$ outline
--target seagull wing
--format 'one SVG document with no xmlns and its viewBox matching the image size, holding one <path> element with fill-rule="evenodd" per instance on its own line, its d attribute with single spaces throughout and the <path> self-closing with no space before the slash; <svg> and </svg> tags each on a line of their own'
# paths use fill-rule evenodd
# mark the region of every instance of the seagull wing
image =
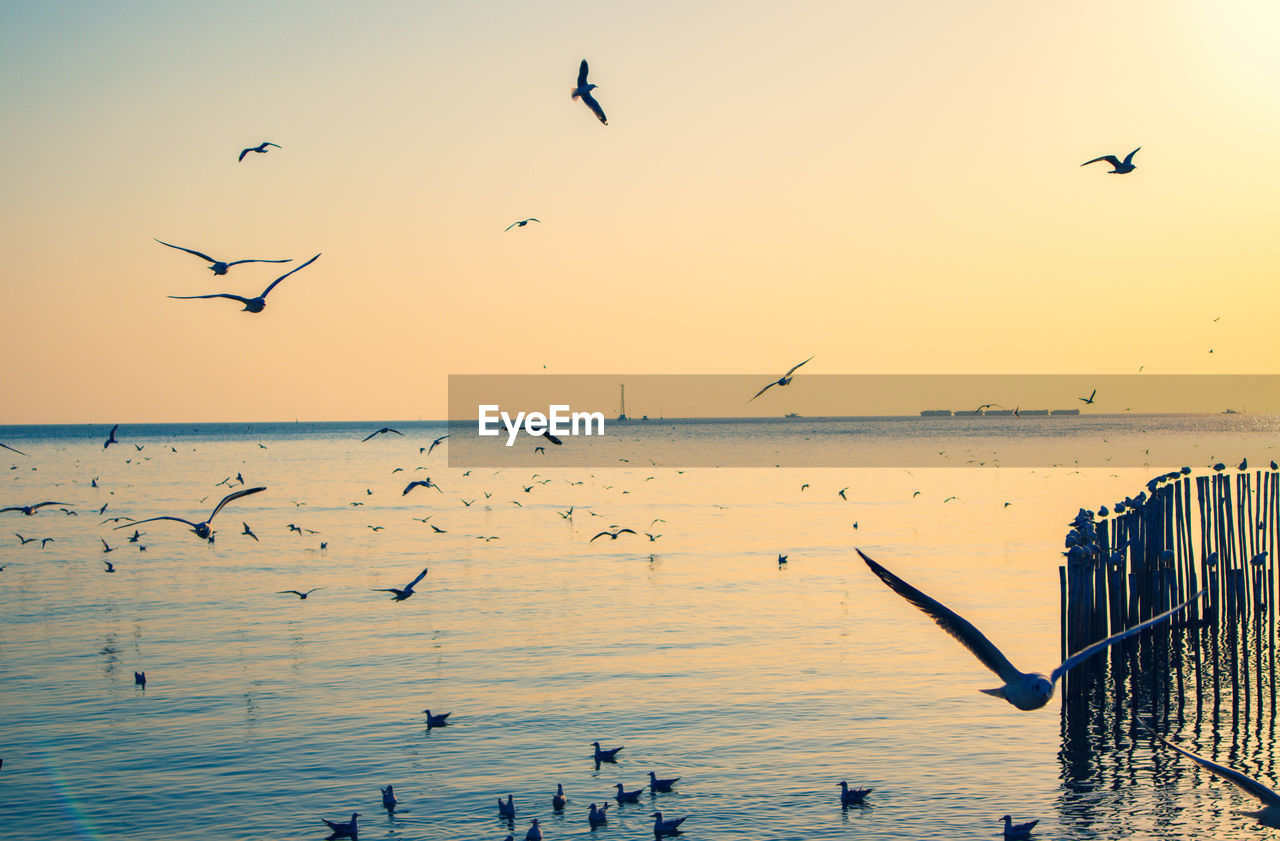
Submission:
<svg viewBox="0 0 1280 841">
<path fill-rule="evenodd" d="M 419 574 L 416 578 L 407 585 L 406 590 L 411 589 L 423 579 L 428 573 L 428 569 L 424 568 Z"/>
<path fill-rule="evenodd" d="M 244 158 L 249 152 L 254 151 L 254 147 L 249 147 L 242 150 L 238 157 L 238 162 L 242 162 Z"/>
<path fill-rule="evenodd" d="M 1136 152 L 1142 148 L 1140 146 L 1128 154 L 1124 160 L 1124 165 L 1130 165 L 1132 159 Z"/>
<path fill-rule="evenodd" d="M 197 524 L 183 518 L 165 515 L 167 516 L 159 516 L 142 520 L 129 522 L 119 526 L 114 527 L 113 530 L 133 527 L 136 525 L 154 521 L 167 520 L 176 521 L 187 525 L 193 528 L 197 528 Z"/>
<path fill-rule="evenodd" d="M 607 119 L 605 113 L 600 105 L 590 92 L 581 95 L 582 100 L 593 112 L 596 116 L 603 124 L 607 125 Z"/>
<path fill-rule="evenodd" d="M 764 387 L 751 398 L 748 402 L 752 402 L 752 401 L 760 396 L 766 391 L 770 388 L 777 384 L 777 381 L 773 381 L 768 384 Z"/>
<path fill-rule="evenodd" d="M 229 494 L 221 500 L 210 515 L 206 522 L 211 522 L 217 515 L 222 508 L 229 503 L 245 496 L 251 495 L 266 490 L 266 486 L 240 490 Z"/>
<path fill-rule="evenodd" d="M 589 542 L 593 542 L 596 539 L 601 536 L 606 536 L 612 534 L 607 531 L 602 531 L 593 537 Z"/>
<path fill-rule="evenodd" d="M 26 454 L 19 450 L 1 442 L 0 443 L 0 447 L 10 450 L 14 452 L 25 456 Z"/>
<path fill-rule="evenodd" d="M 1166 620 L 1181 611 L 1200 598 L 1207 591 L 1203 590 L 1190 599 L 1175 607 L 1153 618 L 1111 636 L 1075 653 L 1070 656 L 1051 673 L 1050 679 L 1055 682 L 1068 670 L 1082 663 L 1094 655 L 1112 645 Z"/>
<path fill-rule="evenodd" d="M 180 250 L 201 258 L 211 263 L 219 262 L 213 258 L 201 252 L 191 249 L 170 244 L 166 242 L 155 239 L 158 243 L 175 249 Z"/>
<path fill-rule="evenodd" d="M 70 503 L 50 501 L 44 501 L 31 506 L 33 511 L 46 506 L 53 505 L 69 505 Z"/>
<path fill-rule="evenodd" d="M 513 222 L 512 224 L 507 227 L 504 231 L 504 232 L 508 231 L 512 228 L 521 223 L 519 222 Z"/>
<path fill-rule="evenodd" d="M 1118 168 L 1121 162 L 1113 155 L 1108 155 L 1090 160 L 1080 166 L 1085 166 L 1096 162 L 1103 161 L 1110 163 L 1114 168 Z"/>
<path fill-rule="evenodd" d="M 248 306 L 249 299 L 236 295 L 228 293 L 217 293 L 197 296 L 167 296 L 173 299 L 200 299 L 223 298 L 234 300 Z"/>
<path fill-rule="evenodd" d="M 290 275 L 308 266 L 322 255 L 318 254 L 299 266 L 286 273 L 275 280 L 263 291 L 261 297 L 264 298 L 280 283 Z M 263 262 L 280 262 L 278 261 L 260 261 Z"/>
<path fill-rule="evenodd" d="M 581 62 L 577 82 L 577 87 L 580 88 L 587 84 L 588 71 L 589 71 L 587 59 L 583 59 Z"/>
<path fill-rule="evenodd" d="M 230 267 L 241 264 L 253 262 L 276 263 L 292 262 L 291 258 L 287 259 L 244 259 L 226 263 L 228 267 Z"/>
<path fill-rule="evenodd" d="M 997 647 L 988 640 L 976 627 L 953 611 L 899 578 L 858 550 L 860 556 L 877 576 L 894 591 L 933 619 L 935 623 L 969 650 L 987 667 L 1007 683 L 1016 680 L 1021 674 Z"/>
<path fill-rule="evenodd" d="M 265 142 L 261 145 L 264 146 L 272 146 L 276 148 L 281 148 L 283 147 L 278 144 L 277 144 L 269 142 Z"/>
<path fill-rule="evenodd" d="M 1268 806 L 1280 805 L 1280 795 L 1258 781 L 1237 770 L 1216 763 L 1175 745 L 1152 731 L 1152 735 L 1166 746 L 1191 759 L 1212 773 L 1227 780 Z"/>
<path fill-rule="evenodd" d="M 815 358 L 812 355 L 811 357 L 796 365 L 787 371 L 784 377 L 790 377 L 794 371 L 805 364 L 813 358 Z"/>
<path fill-rule="evenodd" d="M 634 530 L 627 528 L 623 528 L 616 533 L 619 535 L 623 533 L 627 533 L 636 534 Z"/>
</svg>

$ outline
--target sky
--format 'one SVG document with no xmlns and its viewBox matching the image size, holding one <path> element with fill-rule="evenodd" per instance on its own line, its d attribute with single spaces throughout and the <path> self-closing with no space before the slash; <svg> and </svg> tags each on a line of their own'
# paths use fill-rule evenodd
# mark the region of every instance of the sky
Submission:
<svg viewBox="0 0 1280 841">
<path fill-rule="evenodd" d="M 445 418 L 449 374 L 778 374 L 808 355 L 812 374 L 1277 373 L 1280 158 L 1280 5 L 1263 2 L 976 2 L 319 3 L 0 4 L 0 245 L 1 424 Z M 153 237 L 228 259 L 322 257 L 275 289 L 259 315 L 226 300 L 176 301 L 166 296 L 225 292 L 254 296 L 290 265 L 244 264 L 217 278 L 198 259 L 155 243 Z M 609 126 L 568 96 L 585 57 Z M 1140 147 L 1136 171 L 1123 177 L 1083 161 Z M 266 139 L 284 147 L 237 162 L 238 151 Z M 509 223 L 532 215 L 542 222 L 504 232 Z"/>
</svg>

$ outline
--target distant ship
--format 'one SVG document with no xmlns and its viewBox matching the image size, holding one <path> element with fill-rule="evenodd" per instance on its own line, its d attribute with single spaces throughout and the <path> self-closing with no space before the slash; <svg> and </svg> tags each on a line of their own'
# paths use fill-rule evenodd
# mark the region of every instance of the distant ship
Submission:
<svg viewBox="0 0 1280 841">
<path fill-rule="evenodd" d="M 934 410 L 924 410 L 920 412 L 921 417 L 949 417 L 953 414 L 950 409 L 936 409 Z"/>
<path fill-rule="evenodd" d="M 1228 408 L 1228 409 L 1223 411 L 1222 414 L 1240 414 L 1240 411 Z"/>
</svg>

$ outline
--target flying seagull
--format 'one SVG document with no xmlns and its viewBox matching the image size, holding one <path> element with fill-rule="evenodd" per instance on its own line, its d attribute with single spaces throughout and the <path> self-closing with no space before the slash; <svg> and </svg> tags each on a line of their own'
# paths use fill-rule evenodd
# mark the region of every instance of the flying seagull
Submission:
<svg viewBox="0 0 1280 841">
<path fill-rule="evenodd" d="M 293 594 L 298 596 L 302 600 L 307 599 L 311 593 L 324 588 L 317 587 L 304 592 L 295 590 L 289 590 L 277 591 L 278 594 Z"/>
<path fill-rule="evenodd" d="M 785 386 L 790 384 L 793 378 L 794 371 L 815 357 L 811 357 L 794 366 L 785 374 L 777 380 L 769 383 L 752 397 L 748 402 L 750 402 L 757 398 L 770 388 L 774 386 Z"/>
<path fill-rule="evenodd" d="M 1056 682 L 1070 669 L 1082 663 L 1106 648 L 1168 619 L 1202 596 L 1203 590 L 1187 601 L 1153 618 L 1111 636 L 1071 655 L 1048 676 L 1018 671 L 998 648 L 993 644 L 974 626 L 956 613 L 899 578 L 858 550 L 859 554 L 871 570 L 890 588 L 929 616 L 945 631 L 968 649 L 986 666 L 1004 681 L 1004 685 L 994 689 L 983 689 L 983 693 L 1002 698 L 1021 710 L 1032 710 L 1045 706 L 1052 696 Z"/>
<path fill-rule="evenodd" d="M 249 147 L 242 150 L 238 157 L 238 162 L 241 162 L 249 152 L 261 153 L 263 154 L 267 153 L 268 147 L 283 148 L 279 145 L 274 143 L 264 141 L 256 147 Z"/>
<path fill-rule="evenodd" d="M 384 427 L 364 437 L 361 442 L 365 442 L 380 434 L 394 433 L 403 437 L 403 434 L 397 430 L 389 427 Z"/>
<path fill-rule="evenodd" d="M 1273 828 L 1280 828 L 1280 795 L 1260 782 L 1235 769 L 1219 764 L 1177 746 L 1147 727 L 1155 738 L 1171 749 L 1189 758 L 1213 774 L 1230 782 L 1263 803 L 1263 808 L 1257 811 L 1236 811 L 1235 814 L 1253 818 L 1263 825 Z"/>
<path fill-rule="evenodd" d="M 603 124 L 607 125 L 607 119 L 603 110 L 591 93 L 597 85 L 587 83 L 588 69 L 588 60 L 582 59 L 580 66 L 576 87 L 571 93 L 571 99 L 580 99 L 587 105 L 600 121 Z"/>
<path fill-rule="evenodd" d="M 1141 147 L 1138 147 L 1128 154 L 1122 162 L 1114 155 L 1108 155 L 1099 157 L 1086 162 L 1080 166 L 1086 166 L 1095 162 L 1104 161 L 1112 165 L 1113 167 L 1109 174 L 1124 174 L 1132 172 L 1136 167 L 1132 162 L 1132 158 Z"/>
<path fill-rule="evenodd" d="M 636 532 L 628 528 L 624 528 L 614 532 L 603 531 L 595 535 L 589 542 L 592 542 L 596 539 L 602 536 L 609 536 L 611 540 L 615 540 L 623 533 L 627 533 L 636 534 Z"/>
<path fill-rule="evenodd" d="M 51 505 L 70 505 L 70 503 L 51 501 L 47 501 L 28 506 L 16 506 L 0 509 L 0 513 L 12 511 L 18 511 L 28 516 L 34 515 L 38 509 Z"/>
<path fill-rule="evenodd" d="M 174 299 L 200 299 L 225 298 L 239 302 L 244 305 L 242 311 L 253 313 L 261 313 L 266 307 L 266 296 L 280 283 L 290 275 L 306 267 L 322 255 L 318 253 L 306 262 L 272 281 L 260 295 L 254 298 L 247 298 L 229 293 L 214 293 L 196 296 L 167 296 Z"/>
<path fill-rule="evenodd" d="M 424 578 L 429 569 L 424 568 L 417 577 L 402 589 L 392 588 L 377 588 L 373 591 L 382 592 L 389 592 L 393 594 L 391 598 L 395 601 L 403 601 L 414 595 L 414 587 Z"/>
<path fill-rule="evenodd" d="M 226 275 L 230 267 L 244 263 L 255 262 L 267 262 L 276 263 L 291 262 L 291 258 L 274 260 L 262 259 L 248 259 L 233 261 L 223 261 L 217 260 L 201 252 L 172 244 L 155 239 L 161 244 L 196 256 L 210 263 L 210 270 L 217 276 Z"/>
<path fill-rule="evenodd" d="M 1076 398 L 1087 405 L 1091 405 L 1095 403 L 1096 389 L 1095 387 L 1088 398 L 1082 397 Z"/>
<path fill-rule="evenodd" d="M 243 535 L 252 537 L 256 541 L 260 542 L 256 534 L 253 532 L 248 524 L 242 521 L 244 531 L 242 533 Z"/>
<path fill-rule="evenodd" d="M 402 492 L 402 496 L 406 495 L 416 487 L 421 486 L 427 488 L 434 488 L 439 492 L 443 493 L 440 487 L 429 478 L 422 480 L 417 480 L 409 482 Z"/>
<path fill-rule="evenodd" d="M 115 529 L 128 528 L 148 522 L 163 520 L 170 520 L 183 523 L 191 527 L 191 531 L 198 537 L 209 540 L 213 534 L 210 523 L 222 509 L 227 504 L 243 497 L 261 492 L 266 490 L 266 486 L 236 491 L 224 497 L 213 510 L 205 521 L 197 523 L 181 518 L 172 516 L 159 516 L 116 526 Z"/>
<path fill-rule="evenodd" d="M 116 437 L 116 433 L 120 425 L 116 424 L 112 428 L 108 436 L 103 445 L 104 449 L 106 449 L 112 444 L 118 443 Z"/>
<path fill-rule="evenodd" d="M 509 230 L 514 227 L 524 227 L 530 222 L 540 222 L 540 220 L 536 218 L 531 217 L 520 221 L 514 222 L 505 229 L 504 232 Z M 598 105 L 596 105 L 592 110 L 598 109 Z M 593 102 L 595 101 L 591 100 Z"/>
<path fill-rule="evenodd" d="M 436 446 L 440 445 L 444 440 L 451 436 L 452 432 L 433 440 L 430 446 L 426 450 L 426 455 L 429 456 Z M 420 447 L 420 452 L 422 451 Z"/>
</svg>

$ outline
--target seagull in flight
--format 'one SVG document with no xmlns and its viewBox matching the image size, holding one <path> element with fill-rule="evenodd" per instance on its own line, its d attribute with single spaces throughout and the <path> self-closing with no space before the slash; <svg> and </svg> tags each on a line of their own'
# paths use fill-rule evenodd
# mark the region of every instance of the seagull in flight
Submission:
<svg viewBox="0 0 1280 841">
<path fill-rule="evenodd" d="M 430 446 L 426 450 L 426 455 L 429 456 L 436 446 L 440 445 L 444 440 L 451 436 L 452 432 L 433 440 Z M 421 447 L 419 452 L 422 452 Z"/>
<path fill-rule="evenodd" d="M 18 511 L 27 516 L 34 515 L 38 509 L 51 505 L 70 505 L 70 503 L 51 501 L 47 501 L 28 506 L 16 506 L 0 509 L 0 513 L 12 511 Z"/>
<path fill-rule="evenodd" d="M 774 386 L 786 386 L 790 384 L 793 378 L 793 374 L 797 369 L 815 357 L 812 356 L 791 368 L 781 377 L 777 380 L 769 383 L 752 397 L 748 402 L 752 402 L 770 388 Z"/>
<path fill-rule="evenodd" d="M 520 221 L 514 222 L 503 231 L 508 231 L 514 227 L 524 227 L 530 222 L 540 222 L 540 220 L 536 218 L 531 217 Z M 594 108 L 598 108 L 597 104 Z M 584 71 L 584 77 L 585 75 L 585 69 Z M 585 66 L 585 60 L 584 63 Z"/>
<path fill-rule="evenodd" d="M 583 59 L 580 65 L 576 87 L 571 93 L 571 99 L 581 99 L 593 112 L 603 125 L 607 125 L 607 118 L 602 108 L 590 92 L 598 86 L 587 83 L 588 69 L 588 60 Z"/>
<path fill-rule="evenodd" d="M 307 599 L 310 594 L 318 590 L 324 588 L 318 587 L 304 592 L 296 590 L 289 590 L 277 591 L 278 594 L 293 594 L 298 596 L 302 600 Z"/>
<path fill-rule="evenodd" d="M 393 428 L 387 427 L 383 427 L 362 439 L 361 443 L 365 442 L 380 434 L 394 433 L 403 437 L 404 434 Z"/>
<path fill-rule="evenodd" d="M 378 588 L 373 591 L 380 592 L 389 592 L 393 594 L 392 600 L 397 601 L 403 601 L 414 595 L 414 586 L 420 582 L 429 571 L 425 567 L 417 577 L 402 589 L 392 588 Z"/>
<path fill-rule="evenodd" d="M 283 148 L 279 145 L 274 143 L 264 141 L 256 147 L 249 147 L 242 150 L 238 157 L 238 162 L 242 161 L 248 153 L 252 152 L 264 154 L 268 152 L 268 147 Z"/>
<path fill-rule="evenodd" d="M 596 539 L 602 536 L 609 536 L 611 540 L 615 540 L 623 533 L 627 533 L 636 534 L 636 532 L 628 528 L 624 528 L 614 532 L 604 531 L 597 534 L 587 542 L 592 542 Z"/>
<path fill-rule="evenodd" d="M 233 261 L 220 261 L 201 252 L 172 244 L 156 239 L 158 243 L 196 256 L 210 263 L 210 270 L 217 276 L 226 275 L 230 267 L 244 263 L 257 262 L 267 262 L 276 263 L 291 262 L 291 258 L 274 260 L 262 259 L 248 259 Z"/>
<path fill-rule="evenodd" d="M 118 443 L 116 437 L 116 433 L 120 425 L 116 424 L 112 428 L 108 436 L 103 445 L 104 450 L 108 448 L 112 444 Z"/>
<path fill-rule="evenodd" d="M 1096 389 L 1095 387 L 1088 398 L 1082 397 L 1076 398 L 1087 405 L 1091 405 L 1095 403 Z"/>
<path fill-rule="evenodd" d="M 1166 620 L 1202 596 L 1203 590 L 1187 601 L 1153 618 L 1113 635 L 1071 655 L 1048 676 L 1036 673 L 1024 673 L 1017 670 L 1000 650 L 975 627 L 961 616 L 904 581 L 858 550 L 859 554 L 871 570 L 891 589 L 929 616 L 945 631 L 968 649 L 986 666 L 1004 681 L 1004 685 L 994 689 L 983 689 L 983 693 L 1002 698 L 1021 710 L 1033 710 L 1045 706 L 1053 695 L 1055 684 L 1067 671 L 1112 645 Z"/>
<path fill-rule="evenodd" d="M 209 540 L 213 534 L 210 523 L 227 504 L 243 497 L 261 492 L 266 490 L 266 486 L 236 491 L 224 497 L 213 510 L 205 521 L 197 523 L 181 518 L 172 516 L 159 516 L 116 526 L 115 529 L 134 527 L 143 523 L 164 520 L 170 520 L 183 523 L 191 527 L 191 531 L 198 537 Z"/>
<path fill-rule="evenodd" d="M 266 307 L 266 296 L 280 283 L 290 275 L 308 266 L 322 255 L 319 253 L 304 263 L 272 281 L 260 295 L 254 298 L 247 298 L 229 293 L 216 293 L 194 296 L 167 296 L 174 299 L 201 299 L 224 298 L 236 301 L 244 305 L 242 311 L 253 313 L 261 313 Z M 279 261 L 262 261 L 266 262 L 281 262 Z"/>
<path fill-rule="evenodd" d="M 1141 147 L 1138 147 L 1128 154 L 1122 162 L 1114 155 L 1108 155 L 1099 157 L 1086 162 L 1080 166 L 1086 166 L 1100 161 L 1104 161 L 1110 164 L 1113 168 L 1109 174 L 1126 174 L 1132 172 L 1136 167 L 1132 162 L 1132 158 Z"/>
<path fill-rule="evenodd" d="M 1214 762 L 1177 746 L 1161 736 L 1144 723 L 1153 736 L 1167 747 L 1189 758 L 1213 774 L 1231 782 L 1245 792 L 1260 800 L 1264 807 L 1257 811 L 1236 811 L 1235 814 L 1253 818 L 1263 825 L 1272 828 L 1280 828 L 1280 795 L 1262 783 L 1237 770 Z"/>
<path fill-rule="evenodd" d="M 242 521 L 243 529 L 244 529 L 242 533 L 245 536 L 249 536 L 253 538 L 256 542 L 260 542 L 259 539 L 247 523 Z"/>
<path fill-rule="evenodd" d="M 428 477 L 427 479 L 411 481 L 407 485 L 402 492 L 402 496 L 406 495 L 416 487 L 421 486 L 427 488 L 434 488 L 439 492 L 443 493 L 440 487 Z"/>
</svg>

